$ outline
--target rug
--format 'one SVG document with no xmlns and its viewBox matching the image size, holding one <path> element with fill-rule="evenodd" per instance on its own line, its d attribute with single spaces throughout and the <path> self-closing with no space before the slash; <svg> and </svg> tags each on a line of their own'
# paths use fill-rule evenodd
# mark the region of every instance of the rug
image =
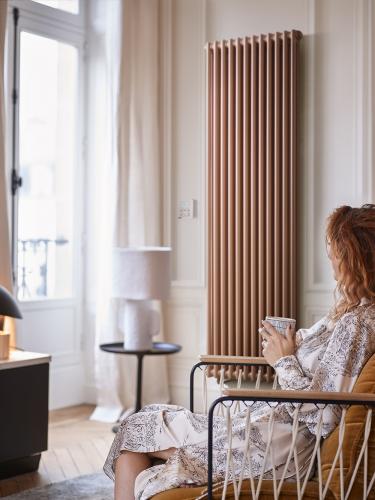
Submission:
<svg viewBox="0 0 375 500">
<path fill-rule="evenodd" d="M 35 488 L 18 493 L 3 497 L 9 500 L 87 500 L 112 500 L 114 497 L 114 483 L 103 473 L 97 473 L 83 476 L 44 486 Z"/>
</svg>

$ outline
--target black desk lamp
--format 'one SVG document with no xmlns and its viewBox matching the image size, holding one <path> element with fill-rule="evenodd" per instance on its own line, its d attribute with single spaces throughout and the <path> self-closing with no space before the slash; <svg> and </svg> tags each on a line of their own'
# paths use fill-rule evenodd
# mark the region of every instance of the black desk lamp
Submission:
<svg viewBox="0 0 375 500">
<path fill-rule="evenodd" d="M 6 288 L 0 285 L 0 359 L 7 359 L 9 356 L 9 351 L 10 333 L 3 332 L 5 318 L 6 316 L 15 318 L 22 319 L 22 315 L 16 301 Z"/>
</svg>

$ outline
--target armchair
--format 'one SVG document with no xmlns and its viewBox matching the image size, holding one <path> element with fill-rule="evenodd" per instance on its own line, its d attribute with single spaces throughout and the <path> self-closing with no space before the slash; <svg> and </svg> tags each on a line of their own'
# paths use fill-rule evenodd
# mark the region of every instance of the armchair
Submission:
<svg viewBox="0 0 375 500">
<path fill-rule="evenodd" d="M 239 356 L 201 356 L 199 361 L 192 369 L 190 379 L 190 409 L 194 412 L 194 376 L 198 368 L 205 366 L 249 367 L 258 371 L 256 389 L 232 388 L 224 388 L 221 396 L 212 403 L 208 413 L 209 424 L 208 439 L 208 471 L 207 486 L 188 488 L 178 488 L 160 493 L 154 496 L 155 500 L 229 499 L 256 498 L 263 500 L 280 499 L 341 499 L 356 500 L 360 498 L 375 499 L 375 353 L 366 364 L 357 380 L 351 393 L 338 392 L 282 391 L 276 389 L 275 380 L 272 390 L 259 390 L 260 372 L 268 365 L 264 358 L 251 358 Z M 228 426 L 228 454 L 227 475 L 222 483 L 213 484 L 212 464 L 213 458 L 213 420 L 215 411 L 220 407 L 224 407 L 230 427 L 231 415 L 239 403 L 249 408 L 260 401 L 266 401 L 270 406 L 285 403 L 294 405 L 295 411 L 294 415 L 295 429 L 292 436 L 288 460 L 294 455 L 294 444 L 298 426 L 298 415 L 302 405 L 313 405 L 319 409 L 321 417 L 313 453 L 304 478 L 291 482 L 284 479 L 265 478 L 263 473 L 258 478 L 244 477 L 243 469 L 239 475 L 231 473 L 232 468 L 230 448 L 230 430 Z M 340 423 L 326 439 L 321 438 L 322 421 L 324 409 L 331 404 L 342 406 L 342 413 Z M 249 450 L 250 429 L 246 437 Z"/>
</svg>

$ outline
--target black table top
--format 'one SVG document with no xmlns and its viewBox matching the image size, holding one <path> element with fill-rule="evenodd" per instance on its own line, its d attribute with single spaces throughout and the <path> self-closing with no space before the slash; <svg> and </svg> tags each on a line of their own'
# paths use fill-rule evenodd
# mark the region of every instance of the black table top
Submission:
<svg viewBox="0 0 375 500">
<path fill-rule="evenodd" d="M 108 343 L 100 345 L 100 349 L 107 352 L 119 354 L 149 355 L 165 355 L 172 354 L 176 353 L 180 351 L 182 347 L 176 344 L 164 342 L 153 342 L 153 348 L 150 350 L 125 350 L 123 342 L 116 342 L 114 343 Z"/>
</svg>

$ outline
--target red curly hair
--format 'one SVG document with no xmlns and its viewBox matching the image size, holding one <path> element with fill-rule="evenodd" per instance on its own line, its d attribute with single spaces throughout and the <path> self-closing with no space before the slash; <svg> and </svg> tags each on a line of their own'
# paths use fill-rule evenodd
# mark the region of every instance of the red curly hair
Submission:
<svg viewBox="0 0 375 500">
<path fill-rule="evenodd" d="M 342 206 L 338 208 L 328 217 L 326 235 L 327 244 L 331 245 L 331 250 L 339 262 L 339 272 L 336 289 L 340 296 L 331 312 L 330 316 L 335 320 L 345 313 L 350 311 L 359 305 L 362 299 L 366 299 L 371 304 L 375 304 L 375 204 L 366 204 L 359 208 L 353 208 L 349 206 Z"/>
</svg>

